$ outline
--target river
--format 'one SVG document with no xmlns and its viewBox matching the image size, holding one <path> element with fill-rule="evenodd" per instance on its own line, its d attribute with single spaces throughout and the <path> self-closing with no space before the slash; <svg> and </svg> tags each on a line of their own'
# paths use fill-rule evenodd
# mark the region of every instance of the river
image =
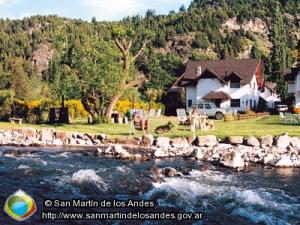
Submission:
<svg viewBox="0 0 300 225">
<path fill-rule="evenodd" d="M 0 147 L 0 208 L 4 207 L 5 200 L 18 189 L 22 189 L 34 198 L 38 209 L 37 213 L 22 224 L 53 224 L 61 225 L 68 224 L 72 225 L 83 224 L 93 225 L 106 224 L 212 224 L 218 225 L 241 224 L 279 225 L 300 224 L 300 169 L 279 169 L 258 166 L 250 168 L 243 172 L 234 172 L 230 170 L 214 166 L 191 160 L 175 159 L 171 160 L 154 160 L 145 162 L 131 161 L 123 161 L 111 158 L 100 157 L 80 152 L 69 152 L 47 149 L 32 149 L 32 154 L 23 154 L 17 157 L 3 153 L 9 149 L 17 149 L 10 147 Z M 42 205 L 45 199 L 69 200 L 74 199 L 88 199 L 101 200 L 105 199 L 118 200 L 129 200 L 127 199 L 154 201 L 157 205 L 149 211 L 165 212 L 202 212 L 204 217 L 200 220 L 172 221 L 146 221 L 103 220 L 77 221 L 53 221 L 41 219 L 41 212 L 46 208 Z M 150 169 L 154 166 L 161 168 L 170 166 L 179 170 L 190 170 L 190 174 L 169 178 L 165 178 L 163 182 L 155 183 L 151 177 Z M 0 224 L 21 224 L 14 221 L 1 210 L 0 215 Z M 72 211 L 80 211 L 80 209 L 73 209 Z M 150 209 L 140 209 L 145 212 Z M 121 211 L 130 211 L 128 208 Z M 19 150 L 25 152 L 24 148 Z"/>
</svg>

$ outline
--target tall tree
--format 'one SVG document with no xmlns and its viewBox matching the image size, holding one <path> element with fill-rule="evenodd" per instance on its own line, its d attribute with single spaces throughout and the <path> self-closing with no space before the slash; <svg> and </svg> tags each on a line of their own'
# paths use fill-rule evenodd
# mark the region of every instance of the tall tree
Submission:
<svg viewBox="0 0 300 225">
<path fill-rule="evenodd" d="M 285 82 L 284 75 L 284 70 L 288 64 L 287 60 L 288 58 L 288 48 L 286 42 L 286 31 L 284 25 L 283 17 L 280 8 L 280 4 L 277 2 L 275 2 L 271 10 L 273 11 L 274 19 L 272 25 L 270 35 L 273 46 L 271 50 L 271 79 L 277 83 L 277 91 L 284 100 L 287 96 L 287 86 Z"/>
<path fill-rule="evenodd" d="M 111 98 L 110 102 L 107 106 L 105 116 L 107 120 L 110 120 L 112 112 L 116 105 L 118 100 L 120 99 L 126 90 L 136 87 L 144 83 L 147 80 L 146 75 L 136 69 L 135 65 L 137 60 L 141 55 L 144 51 L 148 42 L 147 38 L 150 38 L 149 33 L 146 32 L 141 39 L 144 39 L 141 44 L 137 51 L 133 52 L 134 48 L 137 49 L 134 42 L 136 39 L 137 34 L 134 33 L 132 28 L 128 27 L 120 26 L 114 26 L 113 29 L 113 37 L 116 44 L 120 52 L 121 56 L 119 63 L 122 67 L 122 70 L 119 75 L 119 81 L 117 86 L 119 91 Z"/>
</svg>

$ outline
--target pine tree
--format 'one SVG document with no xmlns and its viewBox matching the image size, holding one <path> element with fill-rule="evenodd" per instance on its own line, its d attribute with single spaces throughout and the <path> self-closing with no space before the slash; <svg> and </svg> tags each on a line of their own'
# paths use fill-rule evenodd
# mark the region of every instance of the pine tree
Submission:
<svg viewBox="0 0 300 225">
<path fill-rule="evenodd" d="M 287 95 L 287 86 L 284 79 L 284 70 L 288 64 L 287 61 L 288 56 L 287 53 L 288 50 L 286 42 L 286 31 L 284 27 L 284 23 L 282 14 L 280 10 L 280 6 L 277 2 L 277 4 L 274 4 L 274 8 L 273 9 L 274 19 L 270 34 L 273 45 L 272 49 L 271 50 L 271 79 L 275 82 L 277 83 L 277 90 L 280 95 L 282 99 L 286 99 Z"/>
</svg>

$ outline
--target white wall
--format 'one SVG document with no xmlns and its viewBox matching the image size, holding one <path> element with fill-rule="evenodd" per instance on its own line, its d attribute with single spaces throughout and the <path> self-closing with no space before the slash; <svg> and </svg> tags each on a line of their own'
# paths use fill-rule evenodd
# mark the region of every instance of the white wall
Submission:
<svg viewBox="0 0 300 225">
<path fill-rule="evenodd" d="M 296 75 L 295 86 L 295 92 L 300 92 L 300 70 L 297 76 Z"/>
<path fill-rule="evenodd" d="M 198 81 L 197 88 L 197 101 L 199 102 L 203 101 L 202 98 L 203 97 L 212 91 L 220 91 L 222 89 L 222 85 L 219 80 L 219 79 L 214 78 L 211 78 L 207 79 L 201 79 Z"/>
<path fill-rule="evenodd" d="M 296 75 L 295 88 L 295 103 L 296 107 L 300 107 L 300 70 L 297 76 Z"/>
<path fill-rule="evenodd" d="M 293 82 L 289 82 L 288 85 L 288 93 L 290 94 L 294 94 L 295 92 L 295 83 Z"/>
<path fill-rule="evenodd" d="M 219 79 L 215 78 L 200 79 L 196 87 L 192 87 L 190 86 L 186 88 L 186 93 L 187 101 L 192 98 L 194 104 L 203 101 L 202 97 L 203 97 L 212 91 L 222 91 L 230 95 L 231 99 L 240 99 L 241 103 L 240 107 L 234 108 L 230 107 L 230 100 L 225 101 L 221 103 L 221 108 L 226 108 L 224 109 L 232 110 L 245 111 L 247 107 L 250 107 L 250 99 L 252 99 L 252 107 L 254 107 L 254 102 L 256 102 L 256 107 L 259 100 L 260 92 L 257 85 L 256 76 L 254 75 L 251 81 L 251 85 L 249 84 L 240 87 L 236 89 L 230 87 L 230 83 L 226 84 L 222 84 Z"/>
<path fill-rule="evenodd" d="M 188 100 L 192 100 L 194 105 L 195 104 L 197 103 L 196 98 L 196 87 L 191 86 L 187 86 L 189 87 L 186 87 L 186 104 L 188 107 Z"/>
<path fill-rule="evenodd" d="M 261 95 L 260 96 L 267 101 L 267 106 L 268 108 L 273 109 L 275 106 L 275 102 L 276 102 L 280 101 L 280 97 L 276 94 L 273 92 L 271 92 L 269 88 L 265 87 L 265 91 L 261 93 Z"/>
</svg>

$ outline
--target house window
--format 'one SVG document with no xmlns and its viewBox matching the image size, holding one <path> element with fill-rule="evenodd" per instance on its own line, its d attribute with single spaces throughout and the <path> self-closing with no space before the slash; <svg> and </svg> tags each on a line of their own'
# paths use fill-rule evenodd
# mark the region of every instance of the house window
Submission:
<svg viewBox="0 0 300 225">
<path fill-rule="evenodd" d="M 240 88 L 240 81 L 238 80 L 234 80 L 236 81 L 233 80 L 231 81 L 230 82 L 230 88 Z"/>
<path fill-rule="evenodd" d="M 232 99 L 231 102 L 231 107 L 240 107 L 240 99 Z"/>
<path fill-rule="evenodd" d="M 192 105 L 193 102 L 190 98 L 188 101 L 188 107 L 189 109 Z"/>
</svg>

